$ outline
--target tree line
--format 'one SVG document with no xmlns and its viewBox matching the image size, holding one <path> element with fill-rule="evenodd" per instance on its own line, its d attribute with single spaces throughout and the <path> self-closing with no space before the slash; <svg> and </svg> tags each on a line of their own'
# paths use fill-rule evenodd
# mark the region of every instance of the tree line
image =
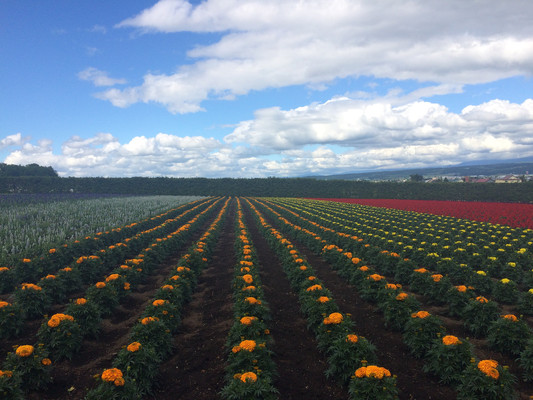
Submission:
<svg viewBox="0 0 533 400">
<path fill-rule="evenodd" d="M 410 182 L 380 182 L 337 180 L 319 180 L 311 178 L 185 178 L 158 177 L 152 178 L 143 177 L 119 178 L 87 177 L 83 178 L 50 176 L 6 176 L 0 174 L 0 193 L 90 193 L 107 194 L 150 195 L 257 196 L 290 197 L 359 198 L 377 198 L 431 200 L 487 201 L 533 203 L 533 182 L 509 184 L 483 183 L 463 183 L 441 182 L 430 183 Z"/>
</svg>

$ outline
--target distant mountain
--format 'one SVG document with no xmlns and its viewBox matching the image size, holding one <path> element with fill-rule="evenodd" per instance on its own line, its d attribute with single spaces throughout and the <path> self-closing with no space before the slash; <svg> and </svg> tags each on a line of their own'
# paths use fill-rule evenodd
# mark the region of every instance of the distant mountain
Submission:
<svg viewBox="0 0 533 400">
<path fill-rule="evenodd" d="M 510 174 L 523 175 L 528 173 L 533 175 L 533 157 L 511 160 L 500 160 L 496 163 L 478 164 L 475 162 L 464 163 L 452 166 L 394 170 L 353 173 L 318 176 L 308 176 L 308 178 L 327 180 L 332 180 L 336 179 L 345 180 L 396 180 L 409 179 L 411 175 L 419 174 L 425 178 L 429 178 L 443 176 L 451 177 L 474 176 L 493 176 Z"/>
</svg>

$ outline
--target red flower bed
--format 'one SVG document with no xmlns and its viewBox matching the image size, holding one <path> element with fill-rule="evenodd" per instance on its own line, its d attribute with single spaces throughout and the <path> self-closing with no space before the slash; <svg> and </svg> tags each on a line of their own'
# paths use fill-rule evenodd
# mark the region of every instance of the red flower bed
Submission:
<svg viewBox="0 0 533 400">
<path fill-rule="evenodd" d="M 437 215 L 445 215 L 454 217 L 505 225 L 515 227 L 528 228 L 533 229 L 533 204 L 486 202 L 445 201 L 429 200 L 411 200 L 389 199 L 330 199 L 318 198 L 317 200 L 321 200 L 341 202 L 396 209 L 426 213 Z"/>
</svg>

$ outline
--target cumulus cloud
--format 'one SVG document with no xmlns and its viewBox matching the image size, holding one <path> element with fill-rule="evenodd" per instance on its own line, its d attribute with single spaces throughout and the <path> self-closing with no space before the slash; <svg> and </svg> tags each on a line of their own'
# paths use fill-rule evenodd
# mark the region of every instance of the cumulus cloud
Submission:
<svg viewBox="0 0 533 400">
<path fill-rule="evenodd" d="M 200 136 L 181 136 L 165 133 L 137 136 L 124 143 L 109 133 L 99 133 L 89 138 L 74 136 L 62 144 L 60 154 L 53 153 L 51 141 L 44 140 L 34 144 L 28 142 L 19 134 L 6 137 L 0 143 L 19 147 L 7 156 L 5 163 L 51 165 L 63 176 L 114 176 L 241 177 L 294 176 L 357 172 L 362 170 L 412 168 L 456 164 L 467 161 L 491 159 L 496 160 L 533 156 L 533 100 L 529 99 L 520 104 L 497 99 L 481 104 L 468 106 L 456 114 L 440 104 L 421 100 L 409 101 L 407 96 L 393 98 L 389 96 L 364 100 L 347 97 L 337 97 L 324 102 L 288 110 L 270 108 L 257 111 L 253 120 L 243 121 L 222 141 Z"/>
<path fill-rule="evenodd" d="M 82 80 L 91 81 L 94 85 L 99 87 L 106 86 L 113 86 L 119 84 L 124 84 L 128 82 L 124 79 L 118 79 L 109 77 L 107 72 L 99 70 L 93 67 L 89 67 L 84 70 L 78 73 L 78 78 Z M 94 50 L 97 51 L 97 49 Z"/>
<path fill-rule="evenodd" d="M 0 149 L 3 149 L 12 146 L 19 146 L 26 142 L 30 138 L 23 138 L 21 133 L 17 133 L 15 134 L 6 136 L 5 138 L 1 139 L 0 140 Z"/>
<path fill-rule="evenodd" d="M 181 137 L 163 133 L 159 133 L 153 137 L 138 136 L 123 144 L 119 140 L 109 133 L 99 133 L 92 137 L 85 139 L 75 135 L 61 145 L 61 154 L 53 154 L 51 141 L 41 141 L 36 145 L 26 143 L 19 149 L 12 152 L 6 157 L 5 162 L 11 164 L 24 164 L 35 162 L 44 165 L 52 165 L 61 176 L 196 176 L 210 175 L 210 170 L 219 168 L 216 154 L 211 156 L 211 152 L 220 152 L 225 146 L 214 138 L 194 137 Z"/>
<path fill-rule="evenodd" d="M 264 165 L 271 171 L 289 171 L 304 174 L 308 171 L 337 171 L 350 172 L 363 169 L 382 168 L 401 168 L 456 164 L 467 160 L 486 159 L 504 159 L 533 155 L 533 141 L 530 134 L 533 128 L 533 100 L 529 99 L 519 105 L 498 99 L 478 105 L 465 107 L 460 113 L 452 113 L 443 105 L 420 100 L 402 104 L 395 104 L 388 99 L 358 100 L 342 97 L 319 104 L 288 110 L 273 108 L 256 111 L 255 120 L 243 121 L 224 140 L 229 144 L 246 144 L 258 150 L 258 154 L 282 154 L 281 160 L 270 160 Z M 335 153 L 331 149 L 333 144 L 336 148 Z M 319 149 L 308 150 L 313 146 Z"/>
<path fill-rule="evenodd" d="M 196 62 L 178 67 L 173 74 L 146 74 L 142 85 L 100 92 L 99 96 L 122 108 L 137 102 L 158 102 L 175 114 L 202 111 L 201 103 L 208 99 L 229 99 L 257 90 L 295 85 L 306 85 L 317 88 L 335 79 L 353 76 L 373 76 L 378 78 L 407 79 L 442 83 L 441 89 L 456 87 L 465 84 L 483 83 L 518 75 L 530 75 L 533 68 L 533 26 L 530 22 L 533 17 L 533 3 L 519 0 L 504 2 L 493 1 L 481 4 L 477 2 L 425 0 L 405 2 L 350 0 L 315 0 L 304 2 L 293 0 L 206 0 L 195 6 L 185 0 L 161 0 L 151 7 L 119 23 L 117 27 L 138 29 L 144 32 L 195 32 L 199 33 L 216 32 L 222 37 L 216 43 L 192 48 L 187 55 Z"/>
</svg>

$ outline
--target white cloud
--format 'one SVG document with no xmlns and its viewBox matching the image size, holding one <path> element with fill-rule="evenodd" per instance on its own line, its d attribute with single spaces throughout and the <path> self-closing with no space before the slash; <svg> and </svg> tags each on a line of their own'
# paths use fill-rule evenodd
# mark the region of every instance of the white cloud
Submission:
<svg viewBox="0 0 533 400">
<path fill-rule="evenodd" d="M 196 63 L 178 67 L 174 74 L 146 74 L 142 85 L 119 90 L 115 89 L 98 94 L 100 98 L 109 100 L 116 106 L 124 107 L 137 102 L 158 102 L 175 114 L 202 111 L 201 103 L 207 99 L 229 99 L 257 90 L 297 85 L 319 88 L 335 79 L 362 75 L 396 79 L 411 79 L 427 82 L 439 82 L 442 93 L 456 92 L 461 85 L 487 82 L 518 75 L 530 75 L 533 68 L 533 23 L 533 3 L 521 0 L 476 2 L 424 0 L 406 2 L 353 0 L 315 0 L 303 2 L 294 0 L 208 0 L 194 6 L 185 0 L 161 0 L 153 6 L 120 23 L 116 27 L 132 27 L 148 32 L 217 32 L 222 35 L 220 40 L 210 45 L 193 47 L 188 54 Z"/>
<path fill-rule="evenodd" d="M 60 155 L 53 152 L 51 140 L 42 140 L 35 144 L 30 143 L 19 134 L 9 136 L 0 141 L 3 146 L 19 146 L 4 159 L 6 163 L 23 165 L 35 162 L 42 165 L 51 165 L 63 176 L 155 176 L 252 177 L 285 176 L 357 172 L 363 170 L 426 167 L 457 164 L 466 161 L 491 159 L 496 160 L 533 156 L 533 100 L 529 99 L 520 104 L 497 100 L 466 107 L 459 113 L 452 112 L 442 105 L 422 100 L 410 101 L 408 94 L 397 98 L 389 96 L 365 100 L 342 97 L 289 110 L 274 108 L 258 110 L 253 120 L 243 121 L 221 141 L 200 136 L 179 136 L 166 133 L 138 136 L 122 142 L 110 133 L 100 133 L 88 138 L 74 136 L 62 143 Z"/>
<path fill-rule="evenodd" d="M 107 72 L 99 70 L 93 67 L 89 67 L 84 70 L 78 73 L 78 79 L 84 80 L 91 81 L 94 85 L 99 87 L 104 86 L 113 86 L 119 84 L 124 84 L 128 82 L 124 79 L 117 79 L 109 77 Z"/>
<path fill-rule="evenodd" d="M 93 33 L 97 33 L 106 34 L 107 32 L 107 28 L 104 26 L 96 24 L 91 28 L 88 30 Z"/>
<path fill-rule="evenodd" d="M 20 146 L 24 144 L 30 138 L 23 138 L 21 133 L 17 133 L 15 134 L 6 136 L 5 138 L 1 139 L 0 140 L 0 149 L 2 149 L 6 148 L 10 146 Z"/>
</svg>

